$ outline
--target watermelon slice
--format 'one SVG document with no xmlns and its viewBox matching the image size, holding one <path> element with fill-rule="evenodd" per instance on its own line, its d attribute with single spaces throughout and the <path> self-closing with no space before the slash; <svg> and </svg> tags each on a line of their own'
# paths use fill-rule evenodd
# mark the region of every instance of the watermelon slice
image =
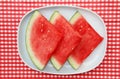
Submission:
<svg viewBox="0 0 120 79">
<path fill-rule="evenodd" d="M 79 67 L 83 61 L 87 58 L 98 45 L 103 39 L 91 26 L 84 18 L 81 14 L 77 11 L 73 16 L 70 21 L 70 22 L 73 26 L 74 30 L 78 31 L 79 33 L 82 37 L 82 39 L 78 46 L 73 50 L 71 55 L 69 56 L 68 60 L 72 67 L 75 69 L 79 68 Z"/>
<path fill-rule="evenodd" d="M 74 30 L 69 22 L 57 11 L 55 11 L 51 17 L 50 21 L 54 26 L 55 24 L 55 26 L 58 30 L 58 31 L 62 33 L 63 37 L 61 41 L 58 45 L 58 46 L 54 52 L 54 53 L 51 58 L 51 61 L 54 67 L 58 70 L 61 68 L 68 58 L 72 51 L 79 43 L 81 39 L 81 37 L 78 32 Z"/>
<path fill-rule="evenodd" d="M 58 43 L 61 39 L 62 37 L 61 33 L 57 31 L 57 29 L 43 16 L 37 11 L 35 11 L 31 17 L 31 18 L 28 24 L 26 32 L 26 44 L 27 50 L 31 59 L 38 69 L 43 70 L 50 58 Z"/>
</svg>

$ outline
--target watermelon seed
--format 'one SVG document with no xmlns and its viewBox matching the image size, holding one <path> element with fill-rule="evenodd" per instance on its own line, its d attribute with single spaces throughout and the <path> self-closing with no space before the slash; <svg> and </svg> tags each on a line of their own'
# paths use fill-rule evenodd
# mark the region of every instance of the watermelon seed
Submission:
<svg viewBox="0 0 120 79">
<path fill-rule="evenodd" d="M 90 28 L 87 29 L 90 30 Z"/>
<path fill-rule="evenodd" d="M 43 29 L 39 30 L 42 32 L 43 32 Z"/>
<path fill-rule="evenodd" d="M 49 33 L 50 31 L 51 30 L 46 31 Z"/>
<path fill-rule="evenodd" d="M 94 48 L 90 49 L 93 50 L 94 50 Z"/>
<path fill-rule="evenodd" d="M 43 28 L 44 25 L 45 24 L 41 24 Z"/>
<path fill-rule="evenodd" d="M 44 40 L 47 40 L 45 37 Z"/>
<path fill-rule="evenodd" d="M 82 24 L 81 27 L 82 28 L 83 28 Z"/>
<path fill-rule="evenodd" d="M 83 30 L 79 29 L 80 32 Z"/>
<path fill-rule="evenodd" d="M 49 48 L 50 52 L 52 49 L 53 48 Z"/>
<path fill-rule="evenodd" d="M 73 47 L 72 50 L 74 49 Z"/>
</svg>

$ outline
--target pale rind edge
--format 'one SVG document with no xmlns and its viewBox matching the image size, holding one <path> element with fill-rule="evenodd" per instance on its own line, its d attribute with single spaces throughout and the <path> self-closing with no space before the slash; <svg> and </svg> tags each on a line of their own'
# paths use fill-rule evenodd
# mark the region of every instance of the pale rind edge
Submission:
<svg viewBox="0 0 120 79">
<path fill-rule="evenodd" d="M 82 16 L 77 10 L 76 12 L 71 18 L 69 21 L 71 25 L 72 24 L 73 25 L 81 16 L 82 18 Z"/>
<path fill-rule="evenodd" d="M 68 61 L 70 64 L 74 69 L 78 69 L 80 65 L 80 64 L 77 63 L 75 59 L 71 56 L 69 56 L 68 59 Z M 83 16 L 77 11 L 76 12 L 71 18 L 69 22 L 70 22 L 73 26 L 75 22 L 81 17 Z M 73 51 L 73 53 L 74 53 L 74 52 Z"/>
<path fill-rule="evenodd" d="M 80 65 L 81 64 L 78 64 L 74 58 L 70 56 L 68 57 L 68 61 L 70 64 L 74 69 L 78 69 Z"/>
<path fill-rule="evenodd" d="M 61 14 L 57 11 L 53 11 L 55 12 L 51 15 L 50 20 L 50 21 L 53 25 L 56 21 L 56 18 L 57 20 L 60 15 Z"/>
<path fill-rule="evenodd" d="M 56 69 L 59 70 L 60 70 L 61 66 L 62 67 L 58 61 L 53 57 L 51 57 L 51 62 Z"/>
<path fill-rule="evenodd" d="M 60 14 L 58 11 L 54 11 L 54 12 L 51 17 L 50 20 L 51 23 L 54 24 L 55 24 L 56 20 L 59 18 Z M 63 65 L 59 65 L 61 64 L 52 56 L 50 62 L 51 60 L 51 62 L 56 69 L 59 70 L 62 66 Z"/>
<path fill-rule="evenodd" d="M 30 35 L 32 28 L 32 26 L 35 20 L 38 16 L 40 16 L 42 15 L 38 12 L 40 11 L 35 11 L 32 15 L 29 22 L 27 26 L 26 33 L 26 45 L 28 53 L 30 57 L 30 58 L 36 67 L 41 70 L 44 69 L 44 65 L 41 63 L 40 62 L 35 56 L 34 53 L 31 48 L 30 41 Z"/>
</svg>

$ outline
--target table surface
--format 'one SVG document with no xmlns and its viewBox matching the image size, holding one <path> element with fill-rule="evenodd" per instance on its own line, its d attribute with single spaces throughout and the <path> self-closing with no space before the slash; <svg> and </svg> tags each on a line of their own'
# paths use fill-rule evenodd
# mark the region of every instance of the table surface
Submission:
<svg viewBox="0 0 120 79">
<path fill-rule="evenodd" d="M 49 0 L 39 1 L 35 0 L 34 2 L 32 1 L 20 1 L 14 0 L 16 1 L 10 0 L 12 1 L 3 0 L 5 1 L 0 1 L 0 79 L 10 79 L 25 78 L 23 79 L 31 78 L 36 79 L 34 78 L 49 79 L 74 79 L 78 78 L 83 79 L 120 79 L 120 1 L 118 0 L 105 0 L 107 1 L 101 0 L 77 0 L 71 1 L 73 0 L 69 0 L 63 1 L 65 0 Z M 81 7 L 90 9 L 99 14 L 103 19 L 105 23 L 107 29 L 108 39 L 107 44 L 107 48 L 106 55 L 102 63 L 96 68 L 88 72 L 82 74 L 68 75 L 58 75 L 48 74 L 36 71 L 30 68 L 26 65 L 24 63 L 21 59 L 18 53 L 17 42 L 17 36 L 18 26 L 21 19 L 27 12 L 34 8 L 38 8 L 44 6 L 48 6 L 50 5 L 68 5 Z"/>
</svg>

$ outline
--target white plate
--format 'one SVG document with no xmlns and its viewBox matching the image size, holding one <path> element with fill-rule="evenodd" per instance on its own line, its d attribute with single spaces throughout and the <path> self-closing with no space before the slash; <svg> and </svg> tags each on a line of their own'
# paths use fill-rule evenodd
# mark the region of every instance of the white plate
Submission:
<svg viewBox="0 0 120 79">
<path fill-rule="evenodd" d="M 42 72 L 50 73 L 55 74 L 74 74 L 86 72 L 91 70 L 98 66 L 102 61 L 105 55 L 107 44 L 107 34 L 105 26 L 103 20 L 95 13 L 90 10 L 78 7 L 66 6 L 49 6 L 51 7 L 46 7 L 35 9 L 27 13 L 22 19 L 19 26 L 18 35 L 18 49 L 20 56 L 26 65 L 27 65 L 31 68 L 35 70 L 41 71 L 39 70 L 38 70 L 32 62 L 27 52 L 25 42 L 25 38 L 26 28 L 29 20 L 34 11 L 37 10 L 42 14 L 49 20 L 51 15 L 52 15 L 53 12 L 57 10 L 58 11 L 68 20 L 69 20 L 76 11 L 79 11 L 86 19 L 99 34 L 103 37 L 104 37 L 104 40 L 99 45 L 91 54 L 82 64 L 79 69 L 75 70 L 72 68 L 68 62 L 66 62 L 62 68 L 58 71 L 54 68 L 50 62 L 49 62 L 45 68 Z"/>
</svg>

